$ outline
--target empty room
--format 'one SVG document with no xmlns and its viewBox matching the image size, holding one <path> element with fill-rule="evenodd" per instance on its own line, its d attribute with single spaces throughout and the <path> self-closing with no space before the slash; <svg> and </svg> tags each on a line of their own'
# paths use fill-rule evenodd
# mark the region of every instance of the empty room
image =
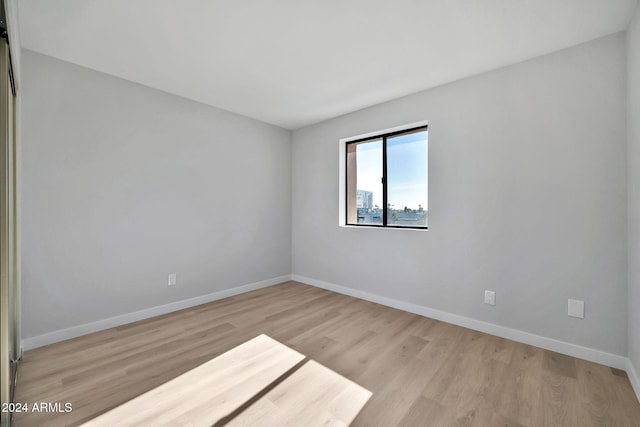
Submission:
<svg viewBox="0 0 640 427">
<path fill-rule="evenodd" d="M 0 17 L 0 315 L 2 426 L 507 426 L 639 426 L 640 421 L 640 8 L 638 0 L 355 0 L 335 1 L 1 0 Z"/>
</svg>

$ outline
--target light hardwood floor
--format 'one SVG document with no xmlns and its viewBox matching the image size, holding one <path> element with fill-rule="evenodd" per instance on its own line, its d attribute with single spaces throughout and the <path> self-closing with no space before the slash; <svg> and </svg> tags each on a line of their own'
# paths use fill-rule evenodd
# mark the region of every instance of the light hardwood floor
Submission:
<svg viewBox="0 0 640 427">
<path fill-rule="evenodd" d="M 262 334 L 189 371 L 85 423 L 81 427 L 134 427 L 143 426 L 166 427 L 183 426 L 196 427 L 209 427 L 219 423 L 249 402 L 264 389 L 269 386 L 304 360 L 305 356 L 274 340 Z"/>
<path fill-rule="evenodd" d="M 371 392 L 329 369 L 312 360 L 308 360 L 302 367 L 231 420 L 226 425 L 230 427 L 271 427 L 294 426 L 317 427 L 340 427 L 348 425 L 354 419 L 371 396 Z"/>
<path fill-rule="evenodd" d="M 17 402 L 71 402 L 74 408 L 70 413 L 15 414 L 15 426 L 78 425 L 190 370 L 263 332 L 369 390 L 374 393 L 352 425 L 361 426 L 640 426 L 640 405 L 624 372 L 589 362 L 294 282 L 282 284 L 192 308 L 100 332 L 26 352 L 19 368 L 16 398 Z"/>
</svg>

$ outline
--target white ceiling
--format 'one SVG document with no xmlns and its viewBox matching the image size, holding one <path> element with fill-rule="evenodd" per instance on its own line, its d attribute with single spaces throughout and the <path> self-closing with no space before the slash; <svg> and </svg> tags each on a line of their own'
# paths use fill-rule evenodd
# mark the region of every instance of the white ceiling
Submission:
<svg viewBox="0 0 640 427">
<path fill-rule="evenodd" d="M 22 47 L 290 129 L 294 129 L 385 101 L 564 48 L 626 29 L 638 0 L 240 0 L 20 0 L 18 13 Z"/>
</svg>

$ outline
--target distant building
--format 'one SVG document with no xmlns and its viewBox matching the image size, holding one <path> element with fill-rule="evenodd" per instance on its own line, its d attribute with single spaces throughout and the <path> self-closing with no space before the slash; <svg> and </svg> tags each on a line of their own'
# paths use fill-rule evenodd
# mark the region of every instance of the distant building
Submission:
<svg viewBox="0 0 640 427">
<path fill-rule="evenodd" d="M 356 208 L 373 209 L 373 192 L 369 191 L 361 190 L 357 190 L 356 199 Z"/>
<path fill-rule="evenodd" d="M 428 211 L 422 210 L 409 210 L 396 210 L 390 211 L 389 217 L 390 215 L 389 223 L 393 225 L 406 226 L 416 226 L 418 227 L 427 225 Z"/>
</svg>

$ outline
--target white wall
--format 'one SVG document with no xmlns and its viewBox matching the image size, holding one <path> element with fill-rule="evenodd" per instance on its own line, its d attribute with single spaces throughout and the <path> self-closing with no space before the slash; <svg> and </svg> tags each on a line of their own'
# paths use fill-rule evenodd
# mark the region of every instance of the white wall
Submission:
<svg viewBox="0 0 640 427">
<path fill-rule="evenodd" d="M 640 398 L 640 349 L 640 6 L 636 6 L 635 14 L 627 33 L 628 71 L 628 113 L 627 117 L 628 135 L 628 227 L 629 231 L 628 252 L 628 308 L 628 335 L 629 357 L 634 367 L 635 382 L 636 392 Z"/>
<path fill-rule="evenodd" d="M 293 276 L 318 280 L 475 319 L 623 356 L 627 354 L 627 244 L 625 91 L 626 87 L 625 36 L 621 33 L 549 55 L 416 94 L 295 131 L 293 135 Z M 426 119 L 429 123 L 430 162 L 429 169 L 429 230 L 425 232 L 345 228 L 338 227 L 338 139 Z M 567 317 L 567 297 L 586 300 L 586 318 L 582 320 Z M 497 305 L 493 307 L 482 303 L 484 289 L 497 291 Z"/>
<path fill-rule="evenodd" d="M 142 86 L 25 50 L 22 57 L 23 117 L 23 337 L 28 338 L 114 316 L 272 278 L 291 274 L 291 180 L 291 137 L 289 131 Z M 178 273 L 178 286 L 167 287 L 167 273 Z"/>
</svg>

